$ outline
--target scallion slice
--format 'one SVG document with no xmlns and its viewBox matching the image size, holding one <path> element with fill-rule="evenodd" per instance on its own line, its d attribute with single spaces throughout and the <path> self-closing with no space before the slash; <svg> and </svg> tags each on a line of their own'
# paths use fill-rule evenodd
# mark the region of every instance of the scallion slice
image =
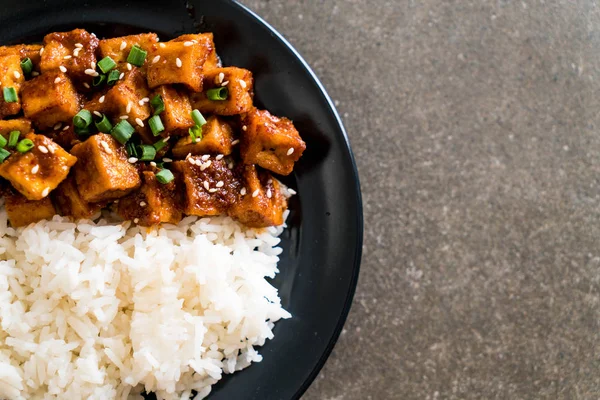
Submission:
<svg viewBox="0 0 600 400">
<path fill-rule="evenodd" d="M 111 131 L 111 135 L 118 141 L 122 144 L 126 144 L 131 137 L 135 131 L 134 127 L 126 120 L 122 120 L 116 125 L 115 125 Z"/>
<path fill-rule="evenodd" d="M 205 125 L 207 121 L 206 120 L 200 112 L 199 110 L 195 109 L 194 109 L 191 114 L 192 118 L 194 122 L 197 126 L 201 126 Z"/>
<path fill-rule="evenodd" d="M 13 147 L 17 145 L 19 139 L 20 133 L 20 131 L 11 131 L 9 135 L 8 146 L 9 147 Z"/>
<path fill-rule="evenodd" d="M 0 148 L 0 162 L 3 162 L 7 158 L 9 157 L 11 153 L 3 148 Z"/>
<path fill-rule="evenodd" d="M 128 154 L 129 157 L 133 157 L 138 158 L 139 154 L 138 148 L 136 144 L 131 141 L 129 141 L 126 145 L 126 150 Z"/>
<path fill-rule="evenodd" d="M 158 136 L 165 129 L 161 119 L 159 115 L 155 115 L 149 119 L 148 123 L 152 132 L 154 136 Z"/>
<path fill-rule="evenodd" d="M 30 74 L 32 72 L 33 68 L 33 64 L 30 58 L 29 59 L 28 57 L 22 60 L 21 59 L 20 65 L 23 72 L 26 76 Z"/>
<path fill-rule="evenodd" d="M 0 148 L 4 148 L 7 145 L 8 141 L 4 136 L 0 135 Z"/>
<path fill-rule="evenodd" d="M 32 149 L 34 146 L 34 144 L 32 140 L 26 138 L 26 139 L 21 140 L 16 146 L 16 150 L 21 153 L 25 153 Z"/>
<path fill-rule="evenodd" d="M 153 145 L 157 152 L 159 151 L 166 146 L 166 141 L 163 139 L 162 139 L 158 141 Z"/>
<path fill-rule="evenodd" d="M 207 90 L 206 95 L 209 100 L 216 101 L 222 101 L 227 99 L 229 92 L 227 87 L 218 87 L 220 88 L 216 88 Z"/>
<path fill-rule="evenodd" d="M 97 67 L 104 73 L 106 74 L 107 73 L 111 70 L 116 67 L 117 64 L 108 55 L 101 60 L 97 63 Z"/>
<path fill-rule="evenodd" d="M 92 120 L 92 113 L 85 109 L 83 109 L 77 113 L 73 118 L 73 125 L 77 128 L 86 128 L 91 124 Z"/>
<path fill-rule="evenodd" d="M 188 131 L 193 143 L 198 143 L 196 142 L 201 141 L 203 137 L 202 132 L 202 127 L 201 127 L 197 125 L 189 129 L 189 131 Z"/>
<path fill-rule="evenodd" d="M 154 115 L 157 115 L 161 113 L 165 110 L 165 106 L 163 101 L 161 95 L 157 95 L 151 99 L 150 103 L 154 111 Z"/>
<path fill-rule="evenodd" d="M 113 126 L 106 116 L 107 115 L 102 115 L 101 119 L 95 122 L 95 125 L 99 132 L 106 133 L 110 133 L 111 130 Z"/>
<path fill-rule="evenodd" d="M 163 184 L 167 184 L 173 181 L 174 180 L 174 176 L 172 172 L 168 169 L 163 169 L 157 173 L 156 174 L 156 178 L 159 183 Z"/>
<path fill-rule="evenodd" d="M 142 145 L 140 146 L 141 152 L 141 154 L 139 158 L 140 161 L 151 161 L 155 158 L 156 154 L 156 149 L 151 145 Z"/>
<path fill-rule="evenodd" d="M 147 55 L 147 52 L 139 47 L 138 45 L 134 45 L 131 49 L 131 50 L 127 58 L 127 62 L 138 67 L 140 67 L 143 65 Z"/>
<path fill-rule="evenodd" d="M 107 83 L 109 85 L 114 85 L 119 79 L 120 75 L 120 71 L 118 70 L 113 70 L 108 74 Z"/>
<path fill-rule="evenodd" d="M 3 96 L 6 103 L 10 103 L 17 102 L 18 98 L 17 93 L 14 87 L 4 87 L 3 90 Z"/>
<path fill-rule="evenodd" d="M 93 86 L 96 87 L 100 86 L 107 80 L 107 76 L 104 74 L 99 74 L 99 75 L 94 77 L 93 80 Z"/>
</svg>

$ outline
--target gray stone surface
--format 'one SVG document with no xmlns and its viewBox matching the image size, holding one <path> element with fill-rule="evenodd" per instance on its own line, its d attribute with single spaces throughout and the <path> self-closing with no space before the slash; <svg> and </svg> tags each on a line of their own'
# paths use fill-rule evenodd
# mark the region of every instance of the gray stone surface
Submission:
<svg viewBox="0 0 600 400">
<path fill-rule="evenodd" d="M 355 302 L 343 335 L 322 373 L 304 397 L 308 400 L 421 399 L 596 399 L 600 397 L 600 273 L 600 9 L 596 1 L 532 1 L 336 0 L 330 1 L 248 0 L 244 1 L 281 31 L 313 66 L 333 98 L 338 102 L 356 155 L 364 193 L 365 241 L 362 272 Z"/>
</svg>

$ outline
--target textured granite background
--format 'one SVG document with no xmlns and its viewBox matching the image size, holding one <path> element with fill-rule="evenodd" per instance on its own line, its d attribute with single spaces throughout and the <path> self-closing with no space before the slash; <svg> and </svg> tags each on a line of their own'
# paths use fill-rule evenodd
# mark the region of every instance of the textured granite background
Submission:
<svg viewBox="0 0 600 400">
<path fill-rule="evenodd" d="M 311 64 L 338 105 L 352 143 L 361 176 L 365 205 L 365 241 L 362 272 L 355 302 L 342 337 L 322 373 L 304 397 L 308 400 L 423 399 L 598 399 L 600 395 L 600 103 L 600 9 L 597 1 L 566 1 L 302 0 L 245 0 L 247 4 L 282 32 Z"/>
</svg>

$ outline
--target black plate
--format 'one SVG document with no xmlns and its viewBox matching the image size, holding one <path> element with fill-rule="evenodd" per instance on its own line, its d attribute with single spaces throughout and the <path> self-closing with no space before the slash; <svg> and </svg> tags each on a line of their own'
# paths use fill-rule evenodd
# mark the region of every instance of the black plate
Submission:
<svg viewBox="0 0 600 400">
<path fill-rule="evenodd" d="M 96 0 L 62 0 L 30 1 L 0 0 L 0 43 L 7 44 L 41 40 L 46 33 L 81 27 L 107 37 L 150 31 L 157 32 L 163 41 L 184 33 L 214 31 L 217 50 L 225 65 L 234 65 L 249 69 L 254 73 L 257 106 L 293 120 L 307 144 L 307 150 L 295 170 L 295 174 L 284 180 L 299 192 L 291 204 L 290 227 L 284 234 L 282 244 L 284 251 L 280 265 L 281 272 L 273 282 L 280 292 L 284 307 L 294 315 L 292 319 L 279 322 L 275 328 L 275 338 L 262 348 L 263 361 L 224 379 L 214 387 L 210 400 L 277 399 L 298 399 L 308 387 L 328 357 L 339 335 L 350 308 L 358 277 L 361 254 L 363 226 L 361 197 L 356 167 L 341 121 L 323 87 L 305 62 L 286 40 L 255 14 L 234 1 Z"/>
</svg>

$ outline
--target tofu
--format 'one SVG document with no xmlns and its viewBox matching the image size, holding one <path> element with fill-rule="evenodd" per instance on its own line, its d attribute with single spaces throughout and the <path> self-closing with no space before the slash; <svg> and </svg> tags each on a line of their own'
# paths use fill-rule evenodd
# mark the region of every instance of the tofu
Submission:
<svg viewBox="0 0 600 400">
<path fill-rule="evenodd" d="M 170 135 L 188 135 L 188 130 L 195 125 L 191 115 L 192 109 L 189 97 L 186 92 L 173 86 L 168 85 L 164 85 L 158 87 L 154 92 L 151 98 L 158 94 L 162 97 L 165 107 L 165 111 L 160 114 L 161 119 L 165 128 L 163 134 Z"/>
<path fill-rule="evenodd" d="M 228 67 L 226 68 L 215 68 L 205 72 L 203 83 L 203 91 L 198 93 L 191 94 L 191 98 L 192 106 L 203 113 L 232 116 L 249 112 L 253 109 L 253 80 L 252 73 L 248 70 L 235 67 Z M 211 100 L 206 97 L 206 90 L 222 86 L 227 86 L 229 94 L 226 100 Z"/>
<path fill-rule="evenodd" d="M 292 172 L 295 162 L 299 160 L 306 147 L 298 132 L 291 121 L 286 118 L 280 118 L 272 115 L 267 111 L 255 110 L 244 116 L 242 121 L 243 125 L 240 143 L 240 152 L 242 160 L 245 164 L 256 164 L 264 168 L 281 175 L 288 175 Z"/>
<path fill-rule="evenodd" d="M 78 82 L 86 82 L 90 85 L 93 80 L 92 76 L 85 74 L 85 69 L 95 69 L 95 65 L 97 61 L 95 53 L 99 43 L 97 37 L 82 29 L 76 29 L 69 32 L 57 32 L 48 34 L 44 38 L 44 49 L 41 56 L 40 67 L 42 74 L 53 71 L 57 71 L 62 66 L 67 69 L 66 75 Z M 81 50 L 77 50 L 76 44 L 82 45 Z M 64 58 L 70 56 L 70 58 Z"/>
<path fill-rule="evenodd" d="M 147 86 L 146 81 L 141 71 L 137 68 L 126 73 L 123 79 L 119 80 L 106 94 L 103 104 L 107 104 L 108 110 L 106 111 L 114 117 L 114 123 L 118 122 L 120 116 L 129 115 L 128 122 L 137 129 L 141 128 L 136 122 L 137 118 L 144 121 L 151 116 L 151 107 L 147 101 L 140 105 L 140 100 L 150 97 L 150 92 Z"/>
<path fill-rule="evenodd" d="M 25 226 L 46 219 L 50 219 L 57 213 L 49 196 L 41 200 L 30 200 L 18 193 L 11 191 L 5 196 L 5 207 L 10 224 L 14 228 Z"/>
<path fill-rule="evenodd" d="M 172 165 L 182 191 L 183 199 L 183 212 L 188 215 L 205 216 L 224 214 L 236 199 L 236 194 L 239 190 L 239 184 L 232 172 L 227 167 L 224 161 L 211 158 L 204 161 L 199 157 L 193 156 L 183 161 L 176 161 Z"/>
<path fill-rule="evenodd" d="M 16 54 L 0 56 L 0 118 L 5 118 L 5 117 L 17 114 L 21 111 L 21 98 L 20 94 L 22 85 L 25 80 L 20 65 L 20 56 Z M 3 95 L 3 89 L 13 87 L 17 91 L 18 100 L 15 102 L 6 102 Z"/>
<path fill-rule="evenodd" d="M 51 127 L 60 122 L 62 123 L 71 124 L 72 118 L 81 110 L 80 98 L 71 81 L 66 75 L 59 71 L 52 71 L 41 75 L 24 83 L 21 94 L 22 98 L 23 110 L 25 117 L 33 121 L 36 127 L 42 130 Z"/>
<path fill-rule="evenodd" d="M 137 221 L 138 224 L 144 226 L 152 226 L 161 223 L 168 223 L 177 224 L 182 218 L 179 202 L 179 193 L 175 181 L 165 184 L 158 182 L 154 171 L 143 171 L 142 176 L 143 182 L 140 189 L 121 199 L 118 205 L 118 213 L 123 219 Z"/>
<path fill-rule="evenodd" d="M 182 138 L 176 143 L 172 150 L 174 156 L 178 158 L 183 158 L 190 154 L 194 155 L 211 154 L 216 155 L 220 154 L 225 155 L 231 155 L 233 147 L 232 142 L 235 140 L 232 127 L 222 119 L 216 116 L 212 116 L 207 119 L 207 123 L 202 128 L 202 139 L 194 143 L 189 135 Z"/>
<path fill-rule="evenodd" d="M 172 41 L 153 45 L 151 50 L 148 55 L 148 61 L 147 78 L 149 87 L 152 88 L 167 84 L 182 84 L 186 86 L 191 90 L 197 92 L 202 90 L 203 80 L 202 67 L 208 57 L 211 50 L 210 46 L 205 42 L 200 43 Z M 178 58 L 181 62 L 180 68 L 177 62 Z"/>
<path fill-rule="evenodd" d="M 195 41 L 211 48 L 207 58 L 202 67 L 204 72 L 214 68 L 218 68 L 221 67 L 221 62 L 217 54 L 216 49 L 214 42 L 214 37 L 212 32 L 208 33 L 194 34 L 186 34 L 182 35 L 177 38 L 172 40 L 172 42 L 178 42 Z"/>
<path fill-rule="evenodd" d="M 80 159 L 74 169 L 78 191 L 84 200 L 91 203 L 117 199 L 124 196 L 137 189 L 142 184 L 137 169 L 127 161 L 128 157 L 125 148 L 108 134 L 99 133 L 90 137 L 85 141 L 74 146 L 70 152 Z"/>
<path fill-rule="evenodd" d="M 120 37 L 100 40 L 99 47 L 101 58 L 109 57 L 118 64 L 121 63 L 126 63 L 131 49 L 135 45 L 137 45 L 144 50 L 148 52 L 151 50 L 153 44 L 158 43 L 158 36 L 154 33 L 145 33 L 141 34 Z M 146 63 L 148 59 L 146 58 Z"/>
<path fill-rule="evenodd" d="M 263 228 L 271 226 L 278 226 L 284 223 L 283 214 L 287 208 L 287 201 L 280 191 L 280 184 L 267 171 L 260 171 L 253 165 L 239 165 L 236 172 L 243 188 L 238 193 L 238 197 L 228 211 L 229 216 L 249 227 L 256 228 Z"/>
<path fill-rule="evenodd" d="M 24 136 L 33 141 L 34 147 L 26 153 L 15 152 L 0 165 L 0 176 L 10 181 L 13 187 L 29 200 L 40 200 L 48 196 L 67 176 L 71 167 L 76 163 L 77 159 L 44 135 L 30 133 Z"/>
<path fill-rule="evenodd" d="M 32 62 L 35 71 L 39 71 L 41 57 L 40 52 L 42 45 L 38 44 L 17 44 L 19 45 L 7 46 L 0 46 L 0 57 L 8 55 L 18 55 L 21 60 L 26 58 L 30 58 Z"/>
<path fill-rule="evenodd" d="M 102 209 L 104 205 L 103 203 L 90 203 L 84 200 L 79 193 L 74 175 L 75 174 L 70 174 L 56 189 L 52 194 L 52 198 L 61 215 L 68 216 L 78 219 L 88 219 Z"/>
<path fill-rule="evenodd" d="M 24 118 L 16 118 L 18 119 L 4 120 L 0 120 L 0 134 L 7 139 L 9 138 L 10 132 L 19 131 L 23 137 L 28 133 L 32 132 L 32 127 L 30 121 Z"/>
</svg>

